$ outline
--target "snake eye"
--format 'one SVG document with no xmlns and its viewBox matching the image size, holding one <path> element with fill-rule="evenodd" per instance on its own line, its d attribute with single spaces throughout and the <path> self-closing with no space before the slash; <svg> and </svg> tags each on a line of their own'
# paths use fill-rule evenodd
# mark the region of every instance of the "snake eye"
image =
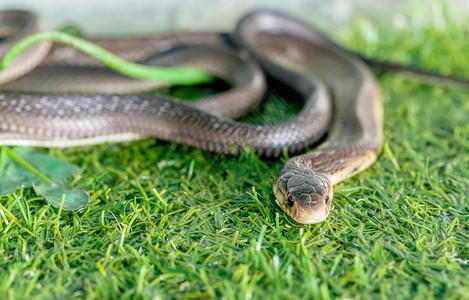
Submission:
<svg viewBox="0 0 469 300">
<path fill-rule="evenodd" d="M 291 208 L 294 204 L 294 201 L 292 196 L 290 195 L 289 195 L 287 200 L 288 202 L 288 204 Z"/>
<path fill-rule="evenodd" d="M 327 194 L 325 197 L 325 203 L 327 204 L 329 200 L 329 196 Z"/>
</svg>

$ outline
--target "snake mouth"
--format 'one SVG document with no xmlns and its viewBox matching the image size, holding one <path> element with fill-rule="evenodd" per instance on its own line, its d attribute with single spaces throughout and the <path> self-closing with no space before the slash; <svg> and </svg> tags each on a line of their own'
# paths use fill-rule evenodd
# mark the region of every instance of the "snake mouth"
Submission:
<svg viewBox="0 0 469 300">
<path fill-rule="evenodd" d="M 306 218 L 296 219 L 295 221 L 302 224 L 316 224 L 322 222 L 327 218 L 328 214 L 327 209 L 323 209 L 325 210 L 323 212 L 319 211 L 313 215 L 310 215 Z"/>
<path fill-rule="evenodd" d="M 319 223 L 323 221 L 327 218 L 328 214 L 327 207 L 326 205 L 320 205 L 312 209 L 307 206 L 303 206 L 297 205 L 295 210 L 292 211 L 290 215 L 295 221 L 301 224 L 315 224 Z"/>
</svg>

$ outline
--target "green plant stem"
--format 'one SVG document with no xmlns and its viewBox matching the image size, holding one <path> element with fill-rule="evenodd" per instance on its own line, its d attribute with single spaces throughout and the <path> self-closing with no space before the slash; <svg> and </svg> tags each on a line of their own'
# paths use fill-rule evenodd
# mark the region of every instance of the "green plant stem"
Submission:
<svg viewBox="0 0 469 300">
<path fill-rule="evenodd" d="M 8 147 L 4 147 L 5 150 L 8 156 L 16 163 L 27 169 L 29 171 L 45 182 L 49 184 L 53 184 L 53 182 L 33 166 L 18 156 L 12 151 Z"/>
<path fill-rule="evenodd" d="M 6 153 L 7 147 L 5 146 L 0 146 L 0 178 L 2 178 L 3 172 L 6 164 L 7 156 L 7 151 Z"/>
<path fill-rule="evenodd" d="M 45 32 L 40 32 L 29 36 L 20 41 L 16 44 L 4 55 L 3 59 L 0 63 L 0 71 L 9 67 L 14 59 L 21 53 L 33 45 L 42 41 L 54 41 L 69 45 L 97 59 L 110 68 L 122 74 L 133 78 L 164 81 L 174 85 L 193 85 L 208 82 L 213 79 L 212 75 L 200 69 L 194 68 L 183 68 L 161 67 L 142 65 L 126 61 L 120 58 L 106 50 L 88 41 L 63 32 L 55 31 L 49 31 Z"/>
</svg>

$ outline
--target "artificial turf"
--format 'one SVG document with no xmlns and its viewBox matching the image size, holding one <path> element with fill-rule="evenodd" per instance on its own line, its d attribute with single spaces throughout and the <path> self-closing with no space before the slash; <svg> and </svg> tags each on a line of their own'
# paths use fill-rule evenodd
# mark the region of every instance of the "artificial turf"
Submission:
<svg viewBox="0 0 469 300">
<path fill-rule="evenodd" d="M 274 202 L 272 183 L 286 159 L 264 160 L 247 151 L 238 157 L 225 158 L 186 146 L 152 140 L 65 149 L 49 149 L 49 153 L 80 166 L 81 172 L 69 182 L 90 192 L 91 203 L 84 212 L 59 212 L 27 188 L 0 199 L 0 299 L 47 299 L 56 298 L 117 299 L 219 298 L 234 299 L 377 299 L 469 299 L 469 170 L 469 92 L 426 85 L 395 75 L 379 75 L 384 98 L 384 148 L 377 162 L 364 172 L 335 186 L 333 208 L 328 220 L 316 225 L 298 225 L 288 218 Z M 429 69 L 469 77 L 469 45 L 468 16 L 451 10 L 439 2 L 411 7 L 407 15 L 396 18 L 392 25 L 361 19 L 341 30 L 335 39 L 364 54 L 416 65 Z M 276 112 L 280 100 L 268 102 L 263 113 Z"/>
</svg>

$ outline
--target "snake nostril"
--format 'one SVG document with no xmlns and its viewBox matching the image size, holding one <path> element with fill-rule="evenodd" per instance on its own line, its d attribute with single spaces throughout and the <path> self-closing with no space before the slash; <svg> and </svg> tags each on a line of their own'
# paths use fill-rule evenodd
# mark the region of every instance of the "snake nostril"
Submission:
<svg viewBox="0 0 469 300">
<path fill-rule="evenodd" d="M 287 200 L 288 202 L 288 204 L 291 208 L 294 204 L 294 201 L 292 196 L 290 195 L 289 195 Z"/>
</svg>

